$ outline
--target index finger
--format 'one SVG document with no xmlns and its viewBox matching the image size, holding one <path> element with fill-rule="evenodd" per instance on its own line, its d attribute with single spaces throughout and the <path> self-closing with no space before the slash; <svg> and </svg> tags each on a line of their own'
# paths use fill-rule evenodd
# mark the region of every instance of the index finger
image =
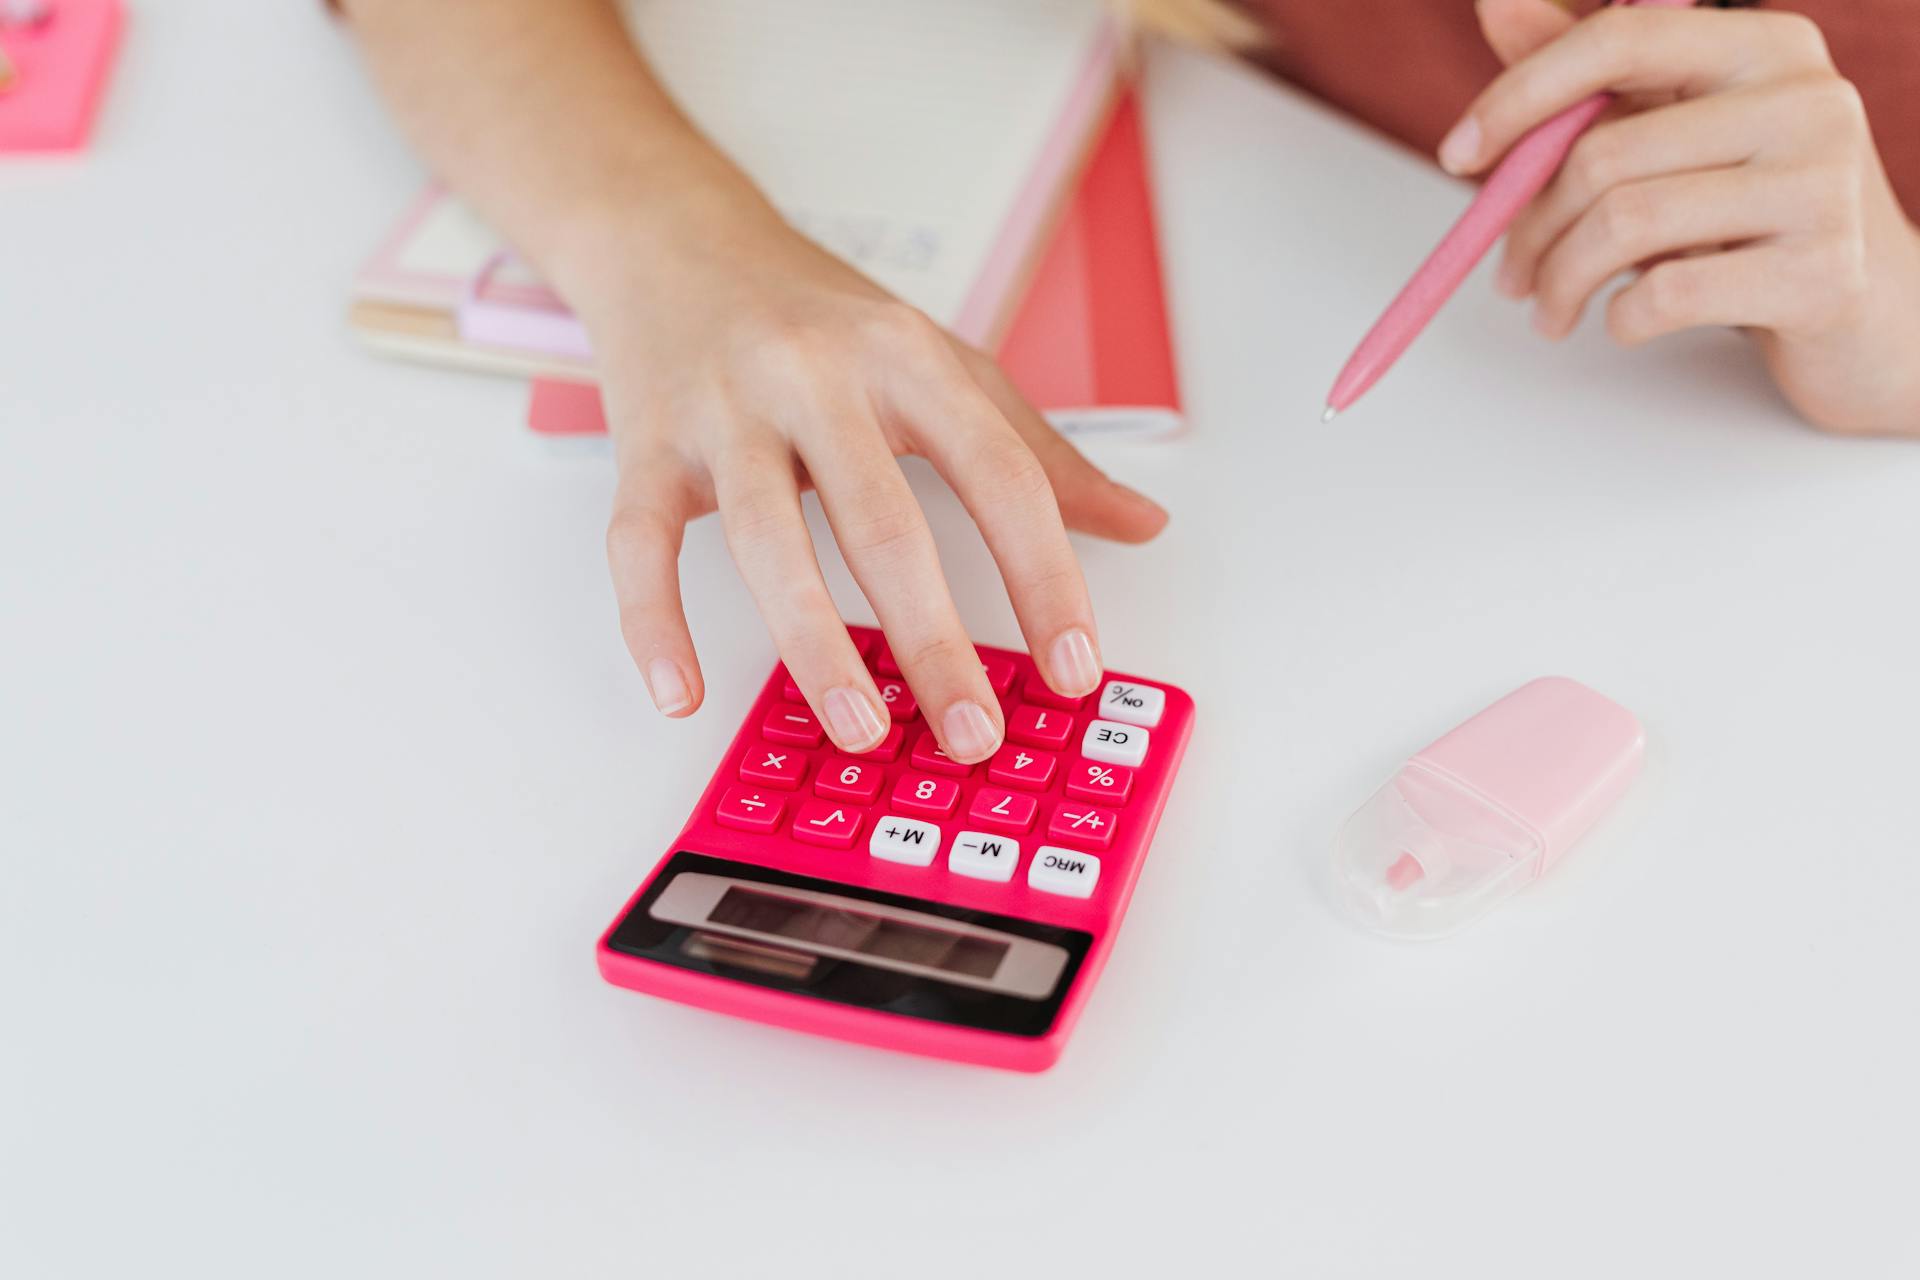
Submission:
<svg viewBox="0 0 1920 1280">
<path fill-rule="evenodd" d="M 1451 173 L 1477 173 L 1508 150 L 1528 130 L 1598 93 L 1672 92 L 1687 97 L 1827 63 L 1826 48 L 1816 25 L 1798 15 L 1614 6 L 1599 11 L 1541 49 L 1507 68 L 1477 97 L 1440 145 L 1440 161 Z"/>
</svg>

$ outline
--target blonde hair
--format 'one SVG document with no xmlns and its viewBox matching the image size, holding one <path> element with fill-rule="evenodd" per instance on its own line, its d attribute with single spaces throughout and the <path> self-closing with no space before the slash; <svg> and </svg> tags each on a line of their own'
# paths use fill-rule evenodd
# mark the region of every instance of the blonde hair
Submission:
<svg viewBox="0 0 1920 1280">
<path fill-rule="evenodd" d="M 1265 32 L 1254 18 L 1227 0 L 1112 0 L 1115 6 L 1136 30 L 1161 35 L 1188 44 L 1224 49 L 1245 49 L 1265 42 Z"/>
</svg>

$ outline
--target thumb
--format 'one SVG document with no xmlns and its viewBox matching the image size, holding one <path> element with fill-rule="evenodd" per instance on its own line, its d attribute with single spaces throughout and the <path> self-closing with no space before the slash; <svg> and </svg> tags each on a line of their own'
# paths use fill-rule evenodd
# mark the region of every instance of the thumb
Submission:
<svg viewBox="0 0 1920 1280">
<path fill-rule="evenodd" d="M 1577 16 L 1555 0 L 1476 0 L 1475 8 L 1482 31 L 1490 46 L 1503 63 L 1509 65 L 1533 53 L 1571 28 L 1577 21 Z"/>
</svg>

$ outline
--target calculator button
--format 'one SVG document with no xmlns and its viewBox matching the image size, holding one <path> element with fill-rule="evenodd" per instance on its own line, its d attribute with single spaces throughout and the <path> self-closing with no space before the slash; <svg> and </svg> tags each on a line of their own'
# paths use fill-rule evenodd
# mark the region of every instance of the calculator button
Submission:
<svg viewBox="0 0 1920 1280">
<path fill-rule="evenodd" d="M 1077 802 L 1067 802 L 1056 807 L 1048 828 L 1048 838 L 1056 840 L 1067 840 L 1098 848 L 1107 847 L 1112 841 L 1117 818 L 1113 811 Z"/>
<path fill-rule="evenodd" d="M 1070 713 L 1059 709 L 1029 705 L 1016 707 L 1007 723 L 1007 735 L 1011 740 L 1024 745 L 1043 748 L 1058 749 L 1065 746 L 1071 734 L 1074 716 Z"/>
<path fill-rule="evenodd" d="M 916 715 L 917 703 L 910 689 L 901 679 L 895 678 L 877 680 L 877 687 L 895 723 L 901 723 L 912 720 Z"/>
<path fill-rule="evenodd" d="M 1034 789 L 1044 789 L 1051 781 L 1056 765 L 1057 757 L 1047 753 L 1034 751 L 1018 746 L 1008 745 L 1001 748 L 991 759 L 988 770 L 988 779 L 999 784 Z"/>
<path fill-rule="evenodd" d="M 923 730 L 917 740 L 910 759 L 912 767 L 928 772 L 941 773 L 959 777 L 970 776 L 974 770 L 972 765 L 953 760 L 940 747 L 937 740 L 930 730 Z"/>
<path fill-rule="evenodd" d="M 715 817 L 723 825 L 747 831 L 769 833 L 777 828 L 785 809 L 785 799 L 774 793 L 754 788 L 735 786 L 727 789 L 716 808 Z"/>
<path fill-rule="evenodd" d="M 1019 856 L 1019 843 L 1002 836 L 963 830 L 955 838 L 948 855 L 948 868 L 954 873 L 978 879 L 1000 882 L 1010 881 L 1018 864 Z"/>
<path fill-rule="evenodd" d="M 823 731 L 816 717 L 805 706 L 781 705 L 769 711 L 762 725 L 762 736 L 768 740 L 810 747 L 819 746 L 823 738 Z"/>
<path fill-rule="evenodd" d="M 1080 760 L 1068 771 L 1065 787 L 1066 794 L 1078 798 L 1116 804 L 1124 803 L 1128 799 L 1135 775 L 1133 770 L 1120 766 Z"/>
<path fill-rule="evenodd" d="M 1038 808 L 1038 801 L 1034 796 L 992 787 L 982 787 L 975 795 L 968 811 L 968 820 L 986 829 L 1022 834 L 1031 827 Z"/>
<path fill-rule="evenodd" d="M 1079 898 L 1089 897 L 1098 881 L 1100 870 L 1100 859 L 1096 855 L 1050 846 L 1041 846 L 1030 861 L 1027 880 L 1030 887 L 1038 891 Z"/>
<path fill-rule="evenodd" d="M 880 641 L 872 660 L 874 668 L 880 675 L 898 677 L 902 675 L 902 671 L 890 648 L 886 641 Z"/>
<path fill-rule="evenodd" d="M 782 697 L 788 702 L 805 703 L 805 696 L 796 683 L 783 667 Z"/>
<path fill-rule="evenodd" d="M 1147 752 L 1150 734 L 1145 728 L 1097 719 L 1089 723 L 1082 740 L 1081 754 L 1091 760 L 1131 767 L 1137 767 L 1143 762 Z"/>
<path fill-rule="evenodd" d="M 1051 690 L 1037 672 L 1028 676 L 1023 685 L 1023 697 L 1025 701 L 1045 706 L 1072 711 L 1079 709 L 1085 700 L 1084 696 L 1080 697 L 1066 697 Z"/>
<path fill-rule="evenodd" d="M 996 694 L 1003 696 L 1010 692 L 1016 678 L 1017 668 L 1014 659 L 1009 656 L 981 654 L 983 671 L 990 685 Z"/>
<path fill-rule="evenodd" d="M 791 829 L 793 837 L 807 842 L 837 848 L 851 848 L 861 826 L 862 810 L 855 806 L 836 801 L 815 799 L 804 802 L 796 814 Z"/>
<path fill-rule="evenodd" d="M 877 635 L 870 631 L 855 632 L 850 630 L 849 635 L 857 651 L 864 660 L 871 657 L 879 642 Z"/>
<path fill-rule="evenodd" d="M 787 790 L 797 789 L 804 778 L 807 758 L 804 753 L 794 747 L 761 743 L 750 747 L 742 760 L 739 772 L 741 780 Z"/>
<path fill-rule="evenodd" d="M 901 724 L 895 723 L 890 726 L 880 744 L 872 750 L 860 754 L 861 759 L 885 762 L 893 762 L 899 758 L 904 744 L 905 730 Z"/>
<path fill-rule="evenodd" d="M 891 795 L 891 803 L 894 808 L 923 816 L 944 817 L 950 814 L 956 806 L 960 791 L 960 783 L 950 778 L 939 778 L 920 775 L 909 774 L 901 776 Z"/>
<path fill-rule="evenodd" d="M 1166 696 L 1164 690 L 1137 682 L 1112 680 L 1106 683 L 1100 695 L 1098 714 L 1106 719 L 1148 728 L 1157 726 L 1164 712 Z"/>
<path fill-rule="evenodd" d="M 862 761 L 843 756 L 834 756 L 824 762 L 817 776 L 814 790 L 818 795 L 863 804 L 871 804 L 877 799 L 883 782 L 884 773 L 881 766 L 871 761 Z"/>
<path fill-rule="evenodd" d="M 930 865 L 937 854 L 941 839 L 941 829 L 935 824 L 889 814 L 880 818 L 873 829 L 869 842 L 869 855 L 886 860 L 921 867 Z"/>
</svg>

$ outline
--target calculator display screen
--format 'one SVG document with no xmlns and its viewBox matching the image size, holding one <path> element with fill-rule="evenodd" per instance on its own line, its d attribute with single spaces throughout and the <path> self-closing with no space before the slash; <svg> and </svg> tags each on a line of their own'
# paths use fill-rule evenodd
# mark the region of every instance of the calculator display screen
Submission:
<svg viewBox="0 0 1920 1280">
<path fill-rule="evenodd" d="M 992 978 L 1010 947 L 1006 942 L 937 929 L 883 916 L 764 892 L 736 885 L 728 888 L 707 917 L 709 923 L 746 930 L 763 937 L 777 937 L 979 978 Z"/>
<path fill-rule="evenodd" d="M 1081 930 L 680 850 L 671 857 L 606 939 L 610 951 L 793 996 L 959 1026 L 1026 1036 L 1044 1035 L 1053 1024 L 1092 945 L 1092 934 Z"/>
</svg>

